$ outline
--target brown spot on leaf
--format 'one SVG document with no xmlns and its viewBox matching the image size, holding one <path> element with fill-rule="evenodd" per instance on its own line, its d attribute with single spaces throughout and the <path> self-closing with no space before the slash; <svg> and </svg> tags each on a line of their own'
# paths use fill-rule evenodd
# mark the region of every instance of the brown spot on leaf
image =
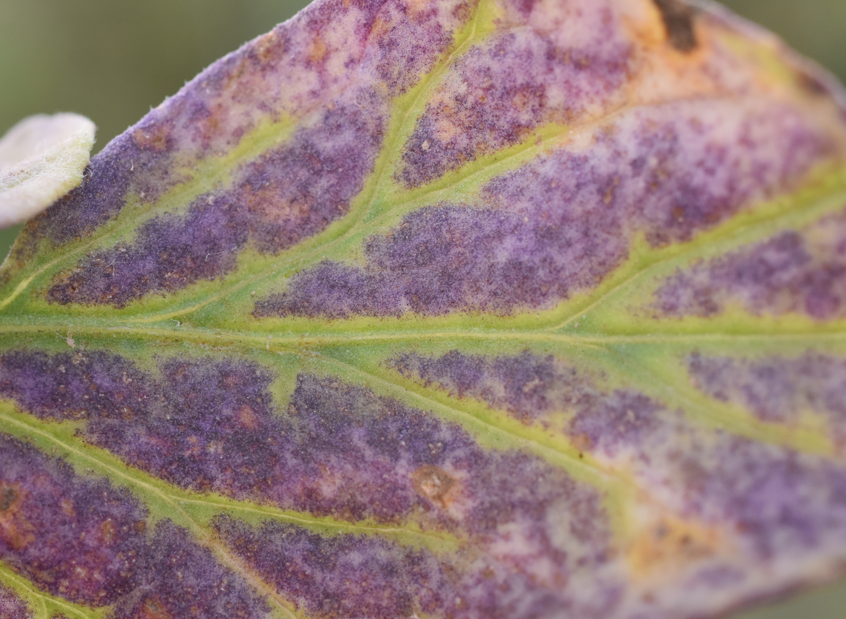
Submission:
<svg viewBox="0 0 846 619">
<path fill-rule="evenodd" d="M 667 32 L 668 40 L 671 46 L 678 51 L 685 53 L 693 51 L 698 45 L 694 25 L 695 9 L 681 0 L 653 0 L 660 12 Z"/>
<path fill-rule="evenodd" d="M 132 134 L 133 140 L 138 147 L 145 150 L 151 150 L 158 153 L 167 150 L 170 139 L 170 130 L 167 124 L 155 125 L 145 129 L 136 129 Z"/>
<path fill-rule="evenodd" d="M 21 550 L 34 541 L 33 526 L 21 515 L 21 506 L 23 502 L 25 490 L 16 483 L 0 482 L 0 541 L 6 544 L 14 550 Z"/>
<path fill-rule="evenodd" d="M 718 552 L 721 544 L 719 535 L 715 528 L 682 519 L 669 515 L 665 515 L 647 527 L 639 534 L 627 553 L 633 572 L 639 576 L 646 577 L 671 570 L 677 570 Z"/>
<path fill-rule="evenodd" d="M 412 475 L 412 480 L 416 491 L 420 494 L 431 500 L 442 504 L 446 502 L 446 498 L 449 492 L 455 484 L 455 480 L 443 470 L 435 466 L 430 465 L 426 465 L 417 469 Z"/>
<path fill-rule="evenodd" d="M 113 520 L 110 518 L 104 521 L 100 526 L 100 531 L 101 537 L 105 546 L 111 546 L 115 538 L 116 528 Z"/>
</svg>

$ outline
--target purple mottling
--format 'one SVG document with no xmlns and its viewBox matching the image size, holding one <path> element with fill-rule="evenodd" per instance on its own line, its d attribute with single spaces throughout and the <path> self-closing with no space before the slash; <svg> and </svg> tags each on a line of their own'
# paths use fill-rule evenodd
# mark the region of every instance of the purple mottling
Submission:
<svg viewBox="0 0 846 619">
<path fill-rule="evenodd" d="M 539 573 L 542 580 L 565 580 L 574 566 L 599 568 L 609 560 L 610 534 L 598 492 L 573 480 L 566 472 L 522 452 L 483 450 L 461 426 L 334 379 L 300 375 L 285 414 L 276 412 L 268 389 L 272 376 L 256 364 L 239 361 L 189 361 L 176 357 L 159 363 L 161 378 L 139 377 L 116 355 L 96 354 L 78 360 L 73 378 L 48 379 L 74 361 L 71 354 L 58 354 L 46 360 L 41 354 L 9 353 L 0 358 L 0 392 L 42 418 L 86 418 L 80 435 L 137 467 L 178 486 L 202 492 L 218 492 L 237 499 L 270 503 L 280 507 L 353 521 L 370 518 L 382 522 L 399 522 L 412 518 L 426 526 L 468 536 L 494 549 L 501 562 L 522 573 Z M 105 401 L 94 407 L 65 395 L 71 390 L 81 398 L 96 392 Z M 563 544 L 557 533 L 563 527 L 579 531 L 578 542 Z M 28 373 L 45 377 L 40 383 L 13 380 Z M 520 544 L 509 545 L 502 540 L 520 530 Z M 118 378 L 124 375 L 133 377 L 131 387 Z"/>
<path fill-rule="evenodd" d="M 376 74 L 392 96 L 401 95 L 420 80 L 422 76 L 431 71 L 453 42 L 453 29 L 466 23 L 476 9 L 478 0 L 451 0 L 446 2 L 431 2 L 424 4 L 413 2 L 385 2 L 377 18 L 380 23 L 364 61 L 364 66 L 374 65 Z"/>
<path fill-rule="evenodd" d="M 318 1 L 292 19 L 210 66 L 181 90 L 116 139 L 92 160 L 84 183 L 31 224 L 27 232 L 33 240 L 45 238 L 58 245 L 87 236 L 121 211 L 129 190 L 148 203 L 186 179 L 172 173 L 173 168 L 229 152 L 258 124 L 289 114 L 302 119 L 343 93 L 351 104 L 357 88 L 377 88 L 393 96 L 403 92 L 428 72 L 451 44 L 455 31 L 472 16 L 473 3 L 465 0 L 444 0 L 427 4 L 425 9 L 402 0 Z"/>
<path fill-rule="evenodd" d="M 120 307 L 151 292 L 165 293 L 183 288 L 199 280 L 212 280 L 236 268 L 238 252 L 249 242 L 262 253 L 277 253 L 318 232 L 346 213 L 350 201 L 360 190 L 366 176 L 371 170 L 381 143 L 384 119 L 383 100 L 370 92 L 362 92 L 364 109 L 357 106 L 338 106 L 322 115 L 315 126 L 301 129 L 286 146 L 265 153 L 257 160 L 241 168 L 234 189 L 222 193 L 201 196 L 191 206 L 186 215 L 162 215 L 143 225 L 133 242 L 95 253 L 82 259 L 74 269 L 60 275 L 48 293 L 48 300 L 62 304 L 75 303 L 109 304 Z"/>
<path fill-rule="evenodd" d="M 824 459 L 694 426 L 680 414 L 656 409 L 645 419 L 632 408 L 609 413 L 601 410 L 576 416 L 569 425 L 571 434 L 578 437 L 583 431 L 589 439 L 583 443 L 601 462 L 624 463 L 630 467 L 638 484 L 656 494 L 667 505 L 688 517 L 724 527 L 728 525 L 743 546 L 756 557 L 769 560 L 780 557 L 797 557 L 825 550 L 830 544 L 841 545 L 846 539 L 846 469 Z"/>
<path fill-rule="evenodd" d="M 467 355 L 455 350 L 433 359 L 413 353 L 404 353 L 388 361 L 387 365 L 401 374 L 447 391 L 453 397 L 470 397 L 484 402 L 493 408 L 507 411 L 510 415 L 526 423 L 545 420 L 551 413 L 569 411 L 574 414 L 567 431 L 581 445 L 613 454 L 625 443 L 636 442 L 653 430 L 656 423 L 655 414 L 662 408 L 657 402 L 633 390 L 619 389 L 608 393 L 599 389 L 590 375 L 556 361 L 551 355 L 542 357 L 527 351 L 515 356 L 497 356 Z"/>
<path fill-rule="evenodd" d="M 65 353 L 57 355 L 28 351 L 11 351 L 0 356 L 0 395 L 13 398 L 23 407 L 41 418 L 50 419 L 108 418 L 128 420 L 145 412 L 149 406 L 150 381 L 134 364 L 117 355 L 96 351 L 84 354 Z"/>
<path fill-rule="evenodd" d="M 689 315 L 707 317 L 721 313 L 729 303 L 741 303 L 749 313 L 775 315 L 794 313 L 805 314 L 817 320 L 833 320 L 846 316 L 846 211 L 840 211 L 798 231 L 790 230 L 784 231 L 765 241 L 740 249 L 725 256 L 696 264 L 671 276 L 657 289 L 655 307 L 663 314 L 671 316 Z"/>
<path fill-rule="evenodd" d="M 0 558 L 8 565 L 51 593 L 84 605 L 101 606 L 110 604 L 131 591 L 139 554 L 143 552 L 146 510 L 125 491 L 113 488 L 106 480 L 78 478 L 69 466 L 58 460 L 50 459 L 33 447 L 5 435 L 0 435 Z"/>
<path fill-rule="evenodd" d="M 640 393 L 632 390 L 615 390 L 614 392 L 593 398 L 581 406 L 569 425 L 569 432 L 581 447 L 601 452 L 609 456 L 615 455 L 627 445 L 642 445 L 660 423 L 656 415 L 662 408 L 660 404 Z"/>
<path fill-rule="evenodd" d="M 827 548 L 831 543 L 840 546 L 846 541 L 846 472 L 842 467 L 821 459 L 736 437 L 721 437 L 708 451 L 664 444 L 662 455 L 657 444 L 654 448 L 655 469 L 664 465 L 656 462 L 674 462 L 679 476 L 670 483 L 678 495 L 686 498 L 685 510 L 706 520 L 733 523 L 739 535 L 760 557 L 769 559 L 779 556 L 798 556 Z M 677 434 L 665 440 L 683 442 L 686 436 Z"/>
<path fill-rule="evenodd" d="M 158 523 L 146 543 L 141 568 L 136 578 L 136 590 L 117 604 L 110 619 L 255 619 L 266 616 L 270 610 L 268 604 L 258 596 L 241 577 L 220 563 L 209 549 L 199 546 L 187 530 L 176 526 L 167 519 Z"/>
<path fill-rule="evenodd" d="M 798 421 L 802 414 L 811 412 L 823 415 L 830 425 L 830 430 L 841 446 L 846 446 L 846 359 L 808 351 L 799 357 L 792 358 L 775 356 L 758 359 L 739 359 L 709 356 L 695 353 L 688 357 L 687 365 L 697 387 L 708 395 L 724 402 L 736 403 L 747 408 L 757 417 L 765 421 L 787 423 Z"/>
<path fill-rule="evenodd" d="M 654 246 L 690 240 L 700 230 L 710 228 L 752 204 L 791 186 L 830 147 L 827 137 L 813 133 L 794 110 L 765 101 L 739 102 L 683 102 L 629 111 L 598 132 L 590 145 L 568 147 L 491 181 L 483 188 L 480 205 L 432 205 L 408 214 L 388 235 L 371 237 L 364 245 L 365 267 L 325 261 L 292 277 L 286 291 L 257 302 L 254 312 L 257 317 L 298 315 L 338 319 L 354 315 L 394 316 L 409 312 L 438 316 L 457 311 L 478 311 L 508 314 L 527 308 L 547 308 L 577 293 L 591 290 L 627 258 L 631 239 L 641 233 Z"/>
<path fill-rule="evenodd" d="M 375 619 L 391 619 L 411 616 L 418 611 L 434 613 L 442 609 L 456 597 L 455 587 L 432 555 L 424 550 L 414 550 L 378 537 L 351 535 L 324 536 L 298 526 L 269 522 L 256 529 L 223 515 L 214 521 L 214 527 L 228 545 L 265 579 L 287 598 L 292 600 L 310 616 L 321 618 L 363 617 Z"/>
<path fill-rule="evenodd" d="M 91 607 L 114 606 L 113 618 L 145 617 L 250 618 L 262 616 L 268 609 L 243 580 L 217 562 L 209 551 L 198 546 L 188 533 L 167 521 L 160 522 L 151 535 L 146 532 L 148 510 L 125 490 L 114 488 L 106 479 L 82 477 L 63 461 L 48 457 L 32 446 L 0 433 L 0 559 L 41 588 L 70 601 Z M 152 599 L 159 613 L 139 614 L 138 608 Z M 4 601 L 0 593 L 0 611 Z"/>
<path fill-rule="evenodd" d="M 543 419 L 550 411 L 569 413 L 565 431 L 579 448 L 592 454 L 599 462 L 630 467 L 636 482 L 682 514 L 718 524 L 729 523 L 757 555 L 769 557 L 782 552 L 814 552 L 833 539 L 841 543 L 846 539 L 846 470 L 825 460 L 691 425 L 681 414 L 668 411 L 661 403 L 629 388 L 602 392 L 586 374 L 572 370 L 551 358 L 524 353 L 511 357 L 470 356 L 454 351 L 438 358 L 426 358 L 410 352 L 389 361 L 387 365 L 408 376 L 448 391 L 453 397 L 472 397 L 524 420 Z M 787 414 L 793 401 L 805 403 L 843 418 L 842 396 L 846 362 L 810 353 L 798 359 L 739 364 L 693 355 L 688 362 L 698 383 L 717 398 L 741 398 L 751 406 L 770 407 L 770 414 Z M 762 394 L 772 385 L 776 392 L 772 399 Z"/>
<path fill-rule="evenodd" d="M 363 269 L 327 261 L 300 273 L 291 280 L 287 291 L 257 302 L 254 312 L 256 317 L 302 315 L 339 319 L 354 315 L 377 316 L 397 316 L 406 312 L 431 315 L 441 315 L 461 309 L 506 313 L 518 305 L 540 305 L 553 296 L 566 296 L 569 288 L 581 277 L 586 285 L 597 284 L 586 273 L 573 276 L 555 270 L 555 264 L 537 264 L 547 257 L 527 255 L 534 247 L 554 255 L 563 231 L 538 228 L 526 223 L 521 215 L 457 206 L 437 206 L 419 210 L 405 217 L 401 225 L 389 236 L 371 238 L 364 247 L 369 266 Z"/>
<path fill-rule="evenodd" d="M 514 417 L 530 422 L 562 406 L 574 404 L 589 397 L 595 390 L 576 370 L 557 363 L 551 355 L 543 357 L 525 351 L 518 355 L 490 357 L 464 354 L 456 349 L 438 358 L 425 357 L 415 353 L 404 353 L 388 361 L 387 365 L 404 376 L 421 380 L 428 386 L 434 385 L 449 392 L 450 396 L 459 398 L 468 397 L 483 401 L 493 408 L 505 410 Z"/>
<path fill-rule="evenodd" d="M 551 588 L 540 585 L 524 575 L 509 570 L 490 557 L 480 556 L 463 564 L 450 557 L 436 555 L 426 550 L 417 550 L 377 537 L 343 534 L 333 536 L 319 535 L 294 525 L 269 522 L 255 529 L 244 523 L 224 516 L 216 519 L 213 525 L 227 544 L 281 593 L 293 601 L 309 615 L 322 619 L 357 617 L 372 619 L 391 619 L 416 616 L 420 613 L 457 619 L 511 619 L 559 617 L 562 611 L 578 609 L 581 617 L 600 617 L 611 609 L 618 600 L 612 595 L 609 603 L 591 608 L 574 606 L 565 587 Z"/>
<path fill-rule="evenodd" d="M 174 144 L 171 136 L 172 124 L 161 110 L 153 110 L 143 120 L 107 145 L 90 163 L 83 183 L 60 200 L 29 225 L 27 232 L 35 238 L 47 238 L 56 246 L 88 236 L 119 212 L 130 188 L 144 201 L 155 200 L 180 178 L 171 173 Z"/>
<path fill-rule="evenodd" d="M 617 17 L 605 3 L 570 2 L 560 9 L 573 11 L 569 21 L 563 20 L 559 29 L 544 33 L 535 28 L 517 28 L 494 35 L 484 43 L 473 47 L 456 61 L 417 124 L 404 149 L 403 166 L 396 176 L 408 188 L 424 185 L 476 158 L 520 142 L 539 126 L 549 122 L 573 122 L 612 106 L 615 101 L 611 95 L 625 83 L 632 50 Z M 582 35 L 574 35 L 578 28 Z"/>
<path fill-rule="evenodd" d="M 19 597 L 11 590 L 0 584 L 0 619 L 32 619 L 34 616 L 30 607 L 24 600 Z"/>
</svg>

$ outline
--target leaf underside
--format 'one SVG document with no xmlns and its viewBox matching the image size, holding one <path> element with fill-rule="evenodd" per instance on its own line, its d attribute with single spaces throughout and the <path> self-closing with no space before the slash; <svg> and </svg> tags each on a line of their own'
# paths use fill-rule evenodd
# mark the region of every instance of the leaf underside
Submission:
<svg viewBox="0 0 846 619">
<path fill-rule="evenodd" d="M 0 617 L 192 618 L 703 618 L 840 575 L 846 558 L 846 114 L 839 88 L 763 32 L 713 7 L 702 9 L 667 0 L 319 0 L 299 15 L 219 61 L 92 158 L 84 183 L 26 226 L 0 274 Z"/>
</svg>

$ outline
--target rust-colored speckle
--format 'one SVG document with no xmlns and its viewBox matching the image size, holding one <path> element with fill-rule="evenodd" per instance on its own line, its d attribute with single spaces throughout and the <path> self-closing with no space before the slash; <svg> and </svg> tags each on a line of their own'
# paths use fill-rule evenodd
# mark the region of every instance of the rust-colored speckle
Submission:
<svg viewBox="0 0 846 619">
<path fill-rule="evenodd" d="M 174 619 L 173 615 L 168 610 L 158 597 L 148 598 L 141 608 L 139 619 Z"/>
<path fill-rule="evenodd" d="M 107 546 L 111 546 L 115 538 L 116 528 L 113 520 L 110 518 L 104 521 L 100 526 L 100 532 L 103 543 Z"/>
<path fill-rule="evenodd" d="M 159 124 L 144 128 L 140 128 L 135 130 L 132 135 L 134 142 L 139 148 L 156 152 L 164 152 L 168 148 L 170 137 L 170 130 L 167 124 Z"/>
<path fill-rule="evenodd" d="M 26 491 L 19 484 L 0 481 L 0 543 L 4 543 L 14 550 L 21 550 L 34 541 L 33 528 L 21 512 L 21 507 Z"/>
<path fill-rule="evenodd" d="M 429 465 L 425 465 L 415 470 L 411 477 L 416 491 L 431 500 L 442 504 L 446 503 L 448 494 L 455 484 L 455 480 L 443 470 L 435 466 Z"/>
</svg>

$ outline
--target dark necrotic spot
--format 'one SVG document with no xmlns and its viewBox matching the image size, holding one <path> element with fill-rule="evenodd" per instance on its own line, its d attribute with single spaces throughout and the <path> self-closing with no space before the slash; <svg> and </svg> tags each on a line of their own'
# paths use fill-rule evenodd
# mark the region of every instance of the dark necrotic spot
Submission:
<svg viewBox="0 0 846 619">
<path fill-rule="evenodd" d="M 261 253 L 277 253 L 320 231 L 347 212 L 350 201 L 361 189 L 381 145 L 385 112 L 383 99 L 367 89 L 355 93 L 357 105 L 337 105 L 321 114 L 314 126 L 300 129 L 285 147 L 265 152 L 259 159 L 242 167 L 232 190 L 199 196 L 184 215 L 161 215 L 141 226 L 134 241 L 96 252 L 81 260 L 74 269 L 59 275 L 46 295 L 54 303 L 108 304 L 121 307 L 152 292 L 166 293 L 182 289 L 199 281 L 211 281 L 233 270 L 237 265 L 238 252 L 249 242 Z"/>
<path fill-rule="evenodd" d="M 698 46 L 694 25 L 695 9 L 682 0 L 653 0 L 661 13 L 667 32 L 668 39 L 673 48 L 684 53 L 692 51 Z"/>
<path fill-rule="evenodd" d="M 5 619 L 32 619 L 34 615 L 29 604 L 22 599 L 13 591 L 1 584 L 0 585 L 0 618 Z"/>
</svg>

